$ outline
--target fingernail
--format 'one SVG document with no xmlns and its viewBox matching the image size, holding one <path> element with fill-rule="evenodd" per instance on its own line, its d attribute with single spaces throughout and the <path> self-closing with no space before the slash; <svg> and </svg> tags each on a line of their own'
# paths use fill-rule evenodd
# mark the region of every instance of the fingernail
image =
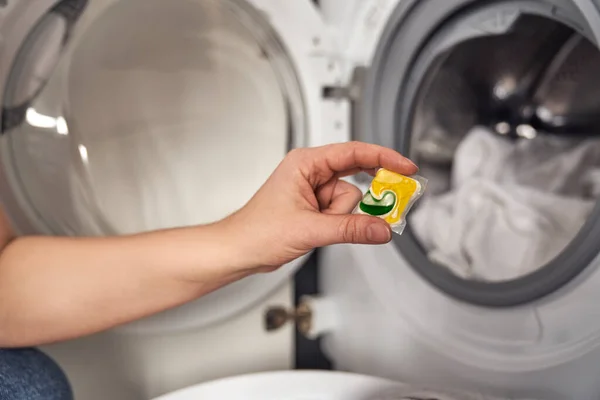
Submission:
<svg viewBox="0 0 600 400">
<path fill-rule="evenodd" d="M 419 167 L 411 160 L 407 159 L 408 162 L 418 170 L 419 170 Z"/>
<path fill-rule="evenodd" d="M 391 239 L 391 232 L 389 228 L 382 224 L 376 223 L 378 224 L 372 224 L 368 226 L 367 231 L 367 238 L 370 242 L 375 243 L 388 243 Z"/>
</svg>

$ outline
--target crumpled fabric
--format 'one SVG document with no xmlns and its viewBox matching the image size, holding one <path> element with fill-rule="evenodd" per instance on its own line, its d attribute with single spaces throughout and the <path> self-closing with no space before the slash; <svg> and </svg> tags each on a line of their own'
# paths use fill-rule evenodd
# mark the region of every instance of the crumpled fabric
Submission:
<svg viewBox="0 0 600 400">
<path fill-rule="evenodd" d="M 600 193 L 600 139 L 579 140 L 540 134 L 535 139 L 511 141 L 483 127 L 474 127 L 457 148 L 453 162 L 450 191 L 441 195 L 424 197 L 419 207 L 413 211 L 410 221 L 411 228 L 423 245 L 432 261 L 447 267 L 460 277 L 485 281 L 506 281 L 529 274 L 555 258 L 571 241 L 584 224 Z"/>
</svg>

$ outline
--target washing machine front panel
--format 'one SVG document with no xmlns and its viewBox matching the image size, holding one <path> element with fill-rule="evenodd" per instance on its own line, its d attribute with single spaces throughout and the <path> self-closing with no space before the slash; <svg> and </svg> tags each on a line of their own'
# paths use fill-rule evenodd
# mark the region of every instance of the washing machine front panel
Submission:
<svg viewBox="0 0 600 400">
<path fill-rule="evenodd" d="M 463 309 L 457 310 L 455 302 L 429 287 L 411 268 L 403 268 L 403 274 L 381 274 L 380 279 L 392 281 L 374 286 L 363 268 L 366 264 L 371 272 L 398 258 L 392 245 L 382 250 L 365 246 L 334 246 L 321 253 L 321 266 L 320 280 L 324 297 L 310 303 L 316 321 L 314 335 L 321 335 L 323 349 L 337 369 L 386 378 L 415 385 L 476 391 L 505 398 L 551 399 L 570 398 L 595 398 L 600 386 L 593 371 L 600 355 L 598 346 L 582 346 L 578 349 L 555 346 L 543 347 L 545 338 L 558 331 L 554 326 L 541 327 L 534 310 L 524 310 L 515 314 Z M 583 324 L 582 319 L 570 330 L 572 335 Z"/>
<path fill-rule="evenodd" d="M 358 0 L 345 1 L 341 0 L 321 0 L 320 4 L 325 20 L 332 31 L 336 40 L 339 51 L 336 55 L 341 62 L 343 73 L 343 81 L 350 81 L 354 70 L 357 67 L 370 65 L 381 36 L 391 14 L 396 8 L 399 0 L 364 1 Z"/>
<path fill-rule="evenodd" d="M 327 80 L 328 69 L 310 56 L 316 45 L 326 50 L 327 42 L 322 22 L 312 3 L 296 1 L 287 5 L 272 1 L 154 0 L 87 0 L 12 2 L 2 12 L 0 86 L 2 92 L 1 189 L 2 202 L 16 229 L 22 233 L 80 236 L 123 234 L 208 223 L 219 220 L 245 204 L 291 148 L 315 145 L 336 140 L 324 133 L 320 112 L 319 80 Z M 303 258 L 275 273 L 244 280 L 177 310 L 131 325 L 132 330 L 152 331 L 206 325 L 232 315 L 255 303 L 285 281 L 302 262 Z M 303 30 L 305 23 L 313 28 Z"/>
</svg>

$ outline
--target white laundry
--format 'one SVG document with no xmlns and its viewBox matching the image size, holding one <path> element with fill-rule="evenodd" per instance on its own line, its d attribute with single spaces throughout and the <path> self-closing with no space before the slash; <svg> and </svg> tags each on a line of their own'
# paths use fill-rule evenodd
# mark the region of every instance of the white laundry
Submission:
<svg viewBox="0 0 600 400">
<path fill-rule="evenodd" d="M 475 127 L 465 138 L 457 150 L 453 164 L 451 191 L 439 196 L 426 197 L 411 216 L 411 227 L 427 251 L 431 260 L 447 267 L 461 277 L 486 281 L 503 281 L 517 278 L 532 272 L 556 257 L 571 241 L 585 222 L 600 191 L 600 140 L 577 141 L 541 135 L 532 140 L 510 141 L 484 128 Z"/>
</svg>

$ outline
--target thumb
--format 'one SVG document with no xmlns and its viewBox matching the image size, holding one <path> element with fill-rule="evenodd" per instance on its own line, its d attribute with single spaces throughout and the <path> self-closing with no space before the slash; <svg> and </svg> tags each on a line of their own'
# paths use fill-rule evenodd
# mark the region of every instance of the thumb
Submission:
<svg viewBox="0 0 600 400">
<path fill-rule="evenodd" d="M 376 217 L 363 215 L 330 215 L 320 214 L 313 225 L 316 241 L 317 239 L 317 247 L 343 243 L 364 244 L 383 244 L 388 243 L 391 239 L 391 229 L 388 223 L 381 219 Z"/>
</svg>

